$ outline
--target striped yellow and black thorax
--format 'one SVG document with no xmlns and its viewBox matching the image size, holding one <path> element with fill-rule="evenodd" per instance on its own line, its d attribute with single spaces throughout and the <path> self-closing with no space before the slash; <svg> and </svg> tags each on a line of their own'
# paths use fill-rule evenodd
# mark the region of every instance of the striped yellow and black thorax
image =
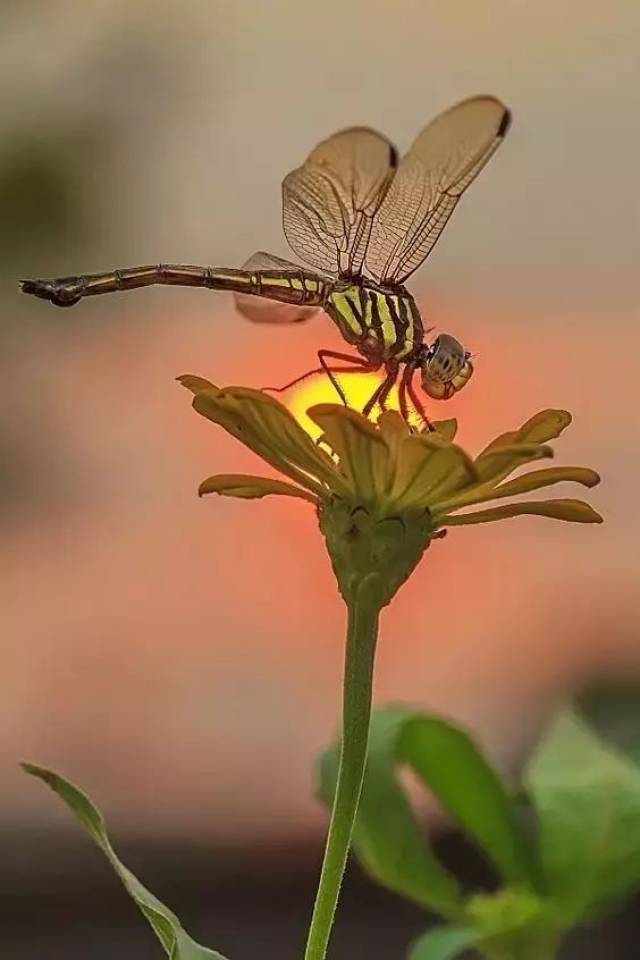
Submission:
<svg viewBox="0 0 640 960">
<path fill-rule="evenodd" d="M 338 326 L 345 340 L 354 345 L 366 356 L 379 358 L 384 361 L 409 359 L 423 340 L 423 327 L 418 309 L 412 297 L 403 287 L 383 288 L 365 282 L 361 285 L 336 283 L 325 303 L 325 310 Z"/>
</svg>

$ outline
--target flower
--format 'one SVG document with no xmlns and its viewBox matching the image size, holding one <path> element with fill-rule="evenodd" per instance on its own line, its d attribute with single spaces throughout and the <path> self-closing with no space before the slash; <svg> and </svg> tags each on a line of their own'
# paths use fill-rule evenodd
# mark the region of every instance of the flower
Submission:
<svg viewBox="0 0 640 960">
<path fill-rule="evenodd" d="M 580 466 L 538 469 L 507 479 L 519 467 L 554 456 L 548 441 L 556 438 L 572 420 L 566 411 L 549 409 L 536 414 L 519 429 L 497 437 L 474 459 L 454 442 L 457 425 L 455 419 L 435 423 L 435 432 L 415 432 L 396 411 L 384 411 L 377 424 L 345 406 L 330 404 L 315 405 L 306 413 L 323 431 L 320 442 L 316 444 L 281 403 L 261 391 L 242 387 L 218 388 L 202 378 L 189 375 L 178 378 L 194 395 L 193 405 L 197 412 L 225 429 L 283 475 L 286 480 L 244 475 L 213 475 L 200 484 L 199 495 L 211 493 L 246 498 L 285 495 L 308 500 L 316 506 L 344 597 L 355 574 L 362 576 L 374 569 L 389 575 L 401 554 L 405 561 L 388 582 L 389 599 L 411 571 L 430 542 L 449 527 L 493 521 L 526 514 L 584 523 L 600 523 L 603 519 L 589 504 L 577 499 L 516 500 L 512 498 L 565 481 L 574 481 L 590 488 L 600 482 L 597 472 Z M 468 507 L 508 498 L 510 502 L 471 512 Z"/>
</svg>

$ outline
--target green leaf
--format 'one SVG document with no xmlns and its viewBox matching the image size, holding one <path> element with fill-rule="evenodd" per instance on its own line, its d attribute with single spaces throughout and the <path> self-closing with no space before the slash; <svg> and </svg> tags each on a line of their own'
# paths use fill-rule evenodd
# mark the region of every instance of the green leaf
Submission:
<svg viewBox="0 0 640 960">
<path fill-rule="evenodd" d="M 456 918 L 461 915 L 462 902 L 455 880 L 435 858 L 417 822 L 409 801 L 396 779 L 397 743 L 405 723 L 412 715 L 400 709 L 385 709 L 374 712 L 371 724 L 367 765 L 353 841 L 355 852 L 364 869 L 376 880 L 393 891 L 445 916 Z M 330 807 L 332 802 L 336 784 L 340 747 L 334 746 L 323 755 L 320 766 L 319 796 Z"/>
<path fill-rule="evenodd" d="M 540 851 L 548 891 L 565 926 L 599 915 L 609 904 L 633 891 L 640 883 L 640 769 L 604 742 L 574 715 L 567 713 L 561 717 L 539 747 L 528 770 L 526 781 L 538 814 Z"/>
<path fill-rule="evenodd" d="M 24 762 L 22 766 L 26 772 L 43 780 L 69 807 L 82 827 L 92 838 L 105 855 L 130 895 L 148 921 L 170 960 L 226 960 L 222 955 L 198 944 L 189 937 L 174 914 L 141 884 L 116 855 L 108 838 L 104 820 L 100 812 L 80 789 L 59 775 L 47 769 Z"/>
<path fill-rule="evenodd" d="M 409 764 L 438 799 L 446 811 L 451 814 L 486 853 L 496 866 L 507 883 L 536 887 L 536 870 L 531 850 L 519 825 L 514 804 L 500 778 L 468 735 L 450 723 L 437 717 L 417 714 L 405 722 L 398 744 L 397 759 Z"/>
<path fill-rule="evenodd" d="M 457 927 L 451 927 L 447 926 L 434 929 L 428 932 L 411 945 L 407 960 L 453 960 L 475 944 L 479 938 L 479 934 L 471 928 Z"/>
</svg>

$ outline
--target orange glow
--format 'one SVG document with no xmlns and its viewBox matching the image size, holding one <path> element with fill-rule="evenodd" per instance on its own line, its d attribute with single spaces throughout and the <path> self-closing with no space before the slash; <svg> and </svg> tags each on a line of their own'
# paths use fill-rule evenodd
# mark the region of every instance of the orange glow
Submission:
<svg viewBox="0 0 640 960">
<path fill-rule="evenodd" d="M 337 394 L 327 375 L 319 374 L 293 388 L 286 404 L 303 427 L 315 440 L 322 432 L 307 416 L 306 411 L 315 404 L 326 403 L 341 403 Z M 344 391 L 350 407 L 360 411 L 382 381 L 383 374 L 375 373 L 347 373 L 336 376 Z M 396 387 L 389 396 L 386 404 L 389 409 L 399 409 L 398 394 Z"/>
</svg>

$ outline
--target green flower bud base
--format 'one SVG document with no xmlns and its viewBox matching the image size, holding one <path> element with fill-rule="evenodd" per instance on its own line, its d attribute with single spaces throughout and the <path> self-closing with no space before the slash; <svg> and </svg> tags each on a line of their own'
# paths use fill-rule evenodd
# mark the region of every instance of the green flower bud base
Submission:
<svg viewBox="0 0 640 960">
<path fill-rule="evenodd" d="M 347 605 L 353 601 L 355 588 L 368 576 L 376 574 L 376 603 L 380 609 L 389 603 L 397 591 L 414 570 L 434 536 L 443 535 L 435 532 L 429 511 L 425 508 L 406 510 L 394 515 L 379 514 L 361 504 L 335 496 L 318 507 L 320 527 L 325 539 L 341 594 Z"/>
</svg>

